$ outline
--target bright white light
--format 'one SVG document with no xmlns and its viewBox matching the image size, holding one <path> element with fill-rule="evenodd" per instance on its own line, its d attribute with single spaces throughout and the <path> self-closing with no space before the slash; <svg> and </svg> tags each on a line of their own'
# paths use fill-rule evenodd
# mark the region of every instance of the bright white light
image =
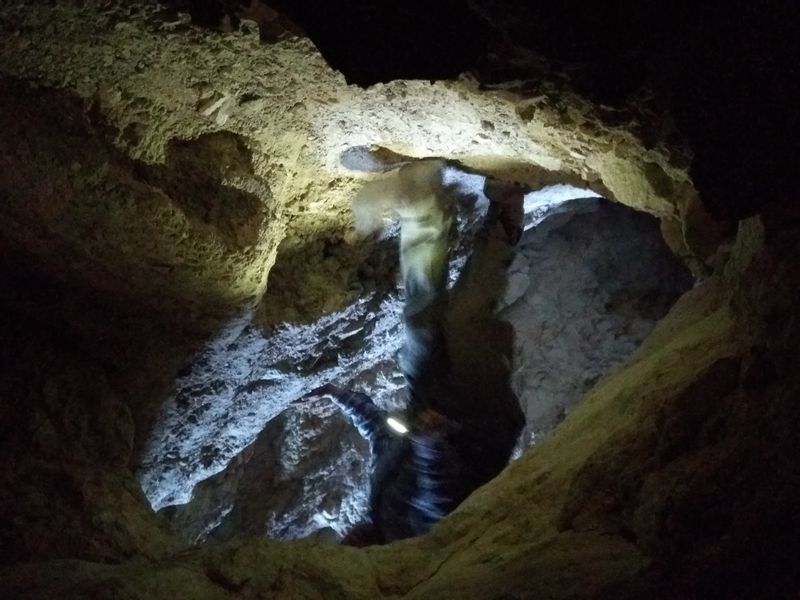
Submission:
<svg viewBox="0 0 800 600">
<path fill-rule="evenodd" d="M 268 335 L 252 322 L 252 314 L 248 312 L 233 319 L 199 351 L 190 368 L 176 380 L 174 396 L 166 402 L 148 441 L 137 476 L 154 510 L 170 505 L 188 503 L 197 483 L 219 472 L 244 448 L 253 442 L 266 425 L 305 393 L 330 381 L 353 380 L 354 372 L 374 383 L 374 365 L 390 365 L 402 342 L 401 325 L 402 301 L 396 296 L 387 296 L 376 309 L 372 296 L 367 293 L 353 304 L 306 325 L 282 324 Z M 287 365 L 299 365 L 322 352 L 332 340 L 348 340 L 364 336 L 358 352 L 349 353 L 321 369 L 308 362 L 302 369 L 287 369 Z M 397 406 L 396 395 L 403 377 L 397 373 L 392 385 L 370 390 L 375 401 L 382 406 Z M 295 470 L 301 451 L 288 443 L 282 459 Z M 364 332 L 355 333 L 369 321 L 371 326 Z"/>
<path fill-rule="evenodd" d="M 588 189 L 579 188 L 566 184 L 557 184 L 547 186 L 524 195 L 525 228 L 526 230 L 536 226 L 558 209 L 559 206 L 570 200 L 589 198 L 600 198 L 600 194 Z"/>
<path fill-rule="evenodd" d="M 603 197 L 590 189 L 581 188 L 567 184 L 552 184 L 528 193 L 524 197 L 524 229 L 528 230 L 538 225 L 548 217 L 560 211 L 558 207 L 572 200 Z M 459 194 L 476 197 L 486 207 L 489 201 L 484 194 L 483 190 L 486 178 L 482 175 L 465 172 L 454 166 L 447 166 L 443 172 L 443 183 L 456 189 Z"/>
<path fill-rule="evenodd" d="M 557 204 L 573 199 L 593 197 L 602 197 L 597 193 L 587 188 L 579 188 L 575 186 L 567 184 L 554 184 L 542 188 L 525 195 L 525 203 L 526 213 L 538 206 Z"/>
<path fill-rule="evenodd" d="M 387 424 L 393 429 L 399 433 L 404 434 L 408 432 L 408 428 L 400 421 L 393 417 L 387 417 Z"/>
</svg>

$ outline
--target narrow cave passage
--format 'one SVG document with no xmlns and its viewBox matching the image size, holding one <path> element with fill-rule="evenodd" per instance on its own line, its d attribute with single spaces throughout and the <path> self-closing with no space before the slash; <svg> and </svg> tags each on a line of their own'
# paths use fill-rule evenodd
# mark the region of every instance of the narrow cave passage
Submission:
<svg viewBox="0 0 800 600">
<path fill-rule="evenodd" d="M 393 3 L 256 0 L 19 0 L 0 4 L 0 233 L 2 515 L 0 530 L 0 596 L 7 598 L 476 598 L 795 598 L 800 524 L 800 465 L 794 456 L 800 415 L 797 347 L 800 217 L 793 201 L 797 6 L 789 2 L 734 3 L 727 7 L 583 6 L 576 3 L 469 0 Z M 531 226 L 518 248 L 501 314 L 516 326 L 514 383 L 528 419 L 519 458 L 425 537 L 356 552 L 334 542 L 364 513 L 367 445 L 329 402 L 292 403 L 311 387 L 330 380 L 371 392 L 383 407 L 402 403 L 405 385 L 395 366 L 403 291 L 397 287 L 397 230 L 355 241 L 348 204 L 358 186 L 380 174 L 353 174 L 339 159 L 343 149 L 379 143 L 413 157 L 442 157 L 491 176 L 539 187 L 560 183 L 589 188 L 606 199 L 575 197 Z M 453 260 L 454 275 L 471 247 L 472 213 L 465 209 Z M 691 278 L 661 245 L 661 239 L 702 278 L 660 317 Z"/>
<path fill-rule="evenodd" d="M 167 516 L 178 534 L 189 543 L 255 534 L 285 540 L 313 536 L 337 539 L 361 519 L 367 505 L 369 456 L 367 445 L 331 402 L 291 404 L 306 392 L 328 381 L 369 394 L 380 407 L 393 410 L 405 405 L 405 382 L 395 362 L 402 340 L 402 291 L 396 284 L 398 227 L 394 225 L 367 245 L 353 300 L 342 308 L 306 322 L 282 322 L 266 326 L 259 312 L 249 312 L 230 322 L 181 372 L 174 397 L 167 403 L 142 460 L 138 476 L 153 507 Z M 691 286 L 691 274 L 666 247 L 655 218 L 601 198 L 594 191 L 556 183 L 525 195 L 525 230 L 508 271 L 508 285 L 498 311 L 515 329 L 513 386 L 528 420 L 519 449 L 534 445 L 556 427 L 597 380 L 627 359 L 680 294 Z M 467 260 L 475 233 L 488 204 L 481 191 L 484 177 L 453 170 L 448 176 L 463 198 L 452 255 L 450 279 L 453 283 Z M 287 273 L 297 276 L 296 267 L 283 271 L 280 254 L 272 277 Z M 306 257 L 309 265 L 318 257 Z"/>
</svg>

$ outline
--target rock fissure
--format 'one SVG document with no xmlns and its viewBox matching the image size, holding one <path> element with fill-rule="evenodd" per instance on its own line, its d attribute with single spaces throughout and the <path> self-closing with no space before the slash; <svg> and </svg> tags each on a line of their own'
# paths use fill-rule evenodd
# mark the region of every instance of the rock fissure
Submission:
<svg viewBox="0 0 800 600">
<path fill-rule="evenodd" d="M 488 524 L 482 528 L 480 532 L 473 535 L 469 541 L 464 545 L 462 541 L 455 542 L 458 547 L 436 564 L 431 573 L 422 580 L 417 582 L 407 590 L 407 594 L 412 594 L 417 589 L 438 577 L 440 573 L 448 563 L 455 559 L 458 555 L 468 553 L 473 546 L 480 541 L 490 528 L 498 524 L 498 522 Z"/>
</svg>

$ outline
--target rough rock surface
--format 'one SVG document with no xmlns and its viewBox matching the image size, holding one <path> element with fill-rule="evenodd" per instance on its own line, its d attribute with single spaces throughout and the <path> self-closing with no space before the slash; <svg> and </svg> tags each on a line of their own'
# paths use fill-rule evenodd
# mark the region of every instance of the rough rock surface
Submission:
<svg viewBox="0 0 800 600">
<path fill-rule="evenodd" d="M 147 3 L 86 2 L 43 5 L 36 3 L 3 6 L 4 33 L 0 55 L 6 101 L 27 104 L 3 113 L 9 120 L 4 151 L 6 210 L 4 237 L 29 228 L 36 215 L 40 259 L 67 261 L 75 275 L 116 290 L 115 279 L 127 281 L 172 317 L 186 320 L 186 304 L 206 312 L 250 304 L 263 292 L 278 242 L 288 230 L 281 252 L 297 266 L 302 258 L 342 239 L 347 219 L 347 200 L 359 181 L 338 165 L 339 152 L 350 146 L 377 143 L 407 155 L 457 157 L 473 168 L 533 184 L 584 181 L 601 194 L 667 219 L 679 219 L 698 200 L 678 156 L 675 165 L 665 147 L 646 148 L 622 126 L 605 124 L 601 112 L 580 97 L 550 90 L 481 89 L 471 78 L 444 82 L 397 81 L 363 90 L 346 86 L 304 38 L 288 37 L 272 45 L 260 45 L 257 32 L 249 27 L 222 36 L 167 22 Z M 352 241 L 299 281 L 311 315 L 340 306 L 349 296 L 329 274 L 353 267 Z M 231 198 L 218 206 L 199 190 L 216 188 Z M 43 209 L 26 213 L 24 199 L 34 196 Z M 186 185 L 198 171 L 209 180 Z M 56 235 L 63 248 L 43 243 Z M 78 251 L 91 248 L 92 261 Z M 150 229 L 131 230 L 132 224 Z"/>
<path fill-rule="evenodd" d="M 453 597 L 780 598 L 796 596 L 800 482 L 794 451 L 798 426 L 797 211 L 783 206 L 793 193 L 797 96 L 794 4 L 698 6 L 665 22 L 600 5 L 559 22 L 519 19 L 512 9 L 494 17 L 514 21 L 513 32 L 474 73 L 445 82 L 397 81 L 361 90 L 330 69 L 308 40 L 290 33 L 264 45 L 251 22 L 229 32 L 209 32 L 149 1 L 0 2 L 0 252 L 2 508 L 0 594 L 12 598 Z M 259 321 L 306 320 L 343 309 L 362 291 L 353 284 L 362 261 L 363 243 L 349 236 L 348 199 L 370 175 L 349 174 L 337 161 L 344 148 L 375 143 L 401 154 L 455 158 L 480 171 L 532 184 L 575 183 L 660 217 L 665 240 L 700 273 L 715 272 L 679 301 L 625 366 L 597 383 L 557 429 L 426 537 L 363 551 L 320 544 L 247 539 L 180 552 L 136 487 L 129 469 L 183 365 L 234 315 L 260 302 Z M 547 45 L 560 39 L 624 43 L 624 52 L 609 57 L 597 43 L 578 46 L 533 72 L 530 48 L 514 53 L 514 37 Z M 734 218 L 764 213 L 740 224 L 733 247 L 704 207 Z M 626 69 L 652 77 L 653 89 L 615 85 Z M 595 27 L 619 17 L 620 28 Z M 691 150 L 675 134 L 687 134 Z"/>
<path fill-rule="evenodd" d="M 225 539 L 258 532 L 274 538 L 297 539 L 329 527 L 340 535 L 358 522 L 366 509 L 368 453 L 352 427 L 348 428 L 337 411 L 323 405 L 285 410 L 280 417 L 269 420 L 304 392 L 329 380 L 367 393 L 388 410 L 405 404 L 405 384 L 394 359 L 403 335 L 400 314 L 401 290 L 374 291 L 352 306 L 304 326 L 283 325 L 268 337 L 244 320 L 203 352 L 178 384 L 177 396 L 166 407 L 139 474 L 152 505 L 167 515 L 184 540 Z M 629 356 L 690 282 L 688 272 L 664 246 L 655 219 L 593 198 L 555 207 L 524 235 L 509 273 L 510 283 L 501 314 L 516 328 L 514 388 L 528 417 L 524 448 L 541 439 L 557 425 L 591 386 Z M 395 253 L 376 254 L 378 272 L 396 269 Z M 453 262 L 453 280 L 466 257 L 457 254 Z M 468 251 L 470 244 L 465 239 L 460 251 Z"/>
<path fill-rule="evenodd" d="M 4 459 L 0 497 L 2 524 L 0 528 L 0 560 L 3 564 L 70 556 L 103 562 L 131 556 L 155 556 L 178 546 L 169 536 L 166 522 L 154 518 L 139 485 L 128 467 L 133 447 L 133 421 L 129 409 L 113 390 L 103 370 L 85 359 L 68 337 L 51 344 L 51 334 L 32 322 L 5 323 L 0 351 L 0 386 L 2 434 L 0 444 Z"/>
<path fill-rule="evenodd" d="M 657 220 L 621 207 L 590 199 L 572 203 L 523 236 L 515 261 L 510 268 L 508 300 L 520 296 L 501 313 L 515 327 L 516 341 L 514 385 L 527 417 L 526 447 L 553 430 L 597 381 L 624 361 L 633 352 L 681 293 L 690 287 L 691 279 L 684 267 L 667 251 L 659 234 Z"/>
<path fill-rule="evenodd" d="M 785 597 L 794 587 L 785 570 L 796 548 L 797 465 L 792 456 L 793 432 L 783 430 L 783 423 L 797 424 L 797 355 L 794 351 L 797 319 L 777 322 L 770 316 L 791 306 L 799 270 L 777 257 L 798 250 L 796 232 L 780 234 L 755 217 L 743 225 L 727 269 L 685 295 L 623 368 L 599 382 L 549 439 L 533 448 L 428 535 L 389 546 L 359 550 L 306 541 L 285 543 L 254 539 L 221 545 L 208 545 L 161 562 L 109 565 L 77 561 L 24 564 L 3 570 L 0 579 L 5 595 L 36 597 L 91 594 L 101 597 L 166 598 L 187 593 L 204 598 L 255 597 L 336 597 L 481 598 L 502 596 L 570 598 L 711 597 Z M 765 232 L 775 231 L 771 245 L 764 247 Z M 771 469 L 763 469 L 763 456 L 772 456 Z M 747 496 L 741 494 L 742 486 L 756 485 Z"/>
</svg>

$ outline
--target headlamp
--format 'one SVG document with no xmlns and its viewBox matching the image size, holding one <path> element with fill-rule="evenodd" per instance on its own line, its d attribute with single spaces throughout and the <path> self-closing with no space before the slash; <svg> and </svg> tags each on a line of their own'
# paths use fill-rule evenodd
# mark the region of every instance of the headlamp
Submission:
<svg viewBox="0 0 800 600">
<path fill-rule="evenodd" d="M 391 416 L 386 419 L 387 423 L 392 429 L 400 434 L 404 434 L 408 432 L 407 426 L 396 418 Z"/>
</svg>

